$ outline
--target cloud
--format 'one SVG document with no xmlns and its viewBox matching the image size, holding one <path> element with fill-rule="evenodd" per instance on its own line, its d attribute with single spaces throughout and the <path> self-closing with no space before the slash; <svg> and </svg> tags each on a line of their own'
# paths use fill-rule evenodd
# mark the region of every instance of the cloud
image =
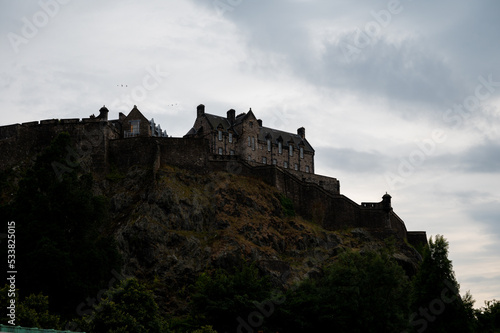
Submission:
<svg viewBox="0 0 500 333">
<path fill-rule="evenodd" d="M 363 152 L 348 148 L 318 147 L 320 148 L 316 148 L 316 155 L 320 157 L 322 164 L 330 168 L 355 173 L 379 173 L 385 171 L 388 158 L 382 154 L 377 152 Z"/>
<path fill-rule="evenodd" d="M 489 232 L 500 238 L 500 200 L 495 200 L 483 203 L 472 206 L 465 209 L 466 213 L 477 223 L 486 226 Z"/>
</svg>

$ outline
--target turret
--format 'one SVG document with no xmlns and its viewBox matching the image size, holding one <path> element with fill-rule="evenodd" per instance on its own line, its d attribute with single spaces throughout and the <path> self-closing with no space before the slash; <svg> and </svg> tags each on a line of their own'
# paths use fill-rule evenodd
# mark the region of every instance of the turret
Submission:
<svg viewBox="0 0 500 333">
<path fill-rule="evenodd" d="M 386 191 L 386 193 L 382 198 L 382 206 L 384 211 L 389 212 L 392 210 L 391 199 L 392 198 Z"/>
<path fill-rule="evenodd" d="M 107 121 L 108 119 L 108 115 L 109 111 L 104 105 L 99 111 L 100 113 L 98 117 L 100 119 L 103 121 Z"/>
</svg>

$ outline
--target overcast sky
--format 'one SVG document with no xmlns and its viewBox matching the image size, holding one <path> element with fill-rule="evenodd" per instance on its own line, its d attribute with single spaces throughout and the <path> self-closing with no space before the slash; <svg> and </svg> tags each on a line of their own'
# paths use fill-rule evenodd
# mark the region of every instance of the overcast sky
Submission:
<svg viewBox="0 0 500 333">
<path fill-rule="evenodd" d="M 197 105 L 203 103 L 208 113 L 223 115 L 232 107 L 239 113 L 251 108 L 264 125 L 292 132 L 304 125 L 306 136 L 316 150 L 316 173 L 336 177 L 341 181 L 341 192 L 358 203 L 379 201 L 386 191 L 393 196 L 393 208 L 406 223 L 408 230 L 425 230 L 429 236 L 443 234 L 450 242 L 450 256 L 463 294 L 470 289 L 480 308 L 485 300 L 500 299 L 500 34 L 500 2 L 494 0 L 474 1 L 416 1 L 258 0 L 122 1 L 70 0 L 14 1 L 0 0 L 0 125 L 54 118 L 83 118 L 96 113 L 105 104 L 110 110 L 110 118 L 118 118 L 118 112 L 128 113 L 135 103 L 147 118 L 153 118 L 173 137 L 185 135 L 194 123 Z"/>
</svg>

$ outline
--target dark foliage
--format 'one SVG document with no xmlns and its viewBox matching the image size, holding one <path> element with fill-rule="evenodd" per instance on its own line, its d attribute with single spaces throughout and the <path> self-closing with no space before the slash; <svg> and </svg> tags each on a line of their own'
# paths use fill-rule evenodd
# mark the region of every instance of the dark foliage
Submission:
<svg viewBox="0 0 500 333">
<path fill-rule="evenodd" d="M 401 332 L 406 326 L 408 280 L 402 268 L 387 255 L 370 252 L 362 254 L 354 252 L 347 252 L 340 255 L 336 263 L 325 269 L 323 276 L 318 279 L 305 281 L 296 290 L 288 292 L 286 301 L 280 308 L 275 320 L 276 330 L 289 332 L 323 332 L 327 331 L 344 332 Z"/>
<path fill-rule="evenodd" d="M 94 196 L 92 190 L 92 176 L 87 174 L 82 174 L 75 160 L 68 160 L 68 152 L 72 150 L 69 135 L 62 133 L 52 143 L 37 159 L 33 167 L 29 169 L 20 181 L 14 200 L 8 207 L 4 207 L 8 220 L 16 221 L 16 266 L 21 273 L 17 275 L 17 285 L 22 296 L 41 293 L 50 296 L 52 308 L 65 317 L 74 316 L 77 305 L 85 300 L 87 296 L 94 294 L 112 278 L 111 269 L 119 270 L 119 256 L 112 238 L 105 235 L 105 229 L 108 222 L 107 213 L 107 201 L 102 197 Z M 63 174 L 58 172 L 64 164 Z"/>
</svg>

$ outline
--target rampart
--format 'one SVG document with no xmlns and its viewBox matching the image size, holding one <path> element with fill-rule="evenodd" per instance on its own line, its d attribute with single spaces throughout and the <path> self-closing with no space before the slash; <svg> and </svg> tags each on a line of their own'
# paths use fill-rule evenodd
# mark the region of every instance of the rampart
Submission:
<svg viewBox="0 0 500 333">
<path fill-rule="evenodd" d="M 109 139 L 118 138 L 120 134 L 118 130 L 113 123 L 90 118 L 88 119 L 52 119 L 5 126 L 0 127 L 0 169 L 3 170 L 19 166 L 26 166 L 30 164 L 36 156 L 56 138 L 59 133 L 66 132 L 69 134 L 73 142 L 72 146 L 68 148 L 68 155 L 73 161 L 78 160 L 83 167 L 97 174 L 101 174 L 106 173 L 108 152 L 108 147 Z"/>
<path fill-rule="evenodd" d="M 390 207 L 390 195 L 388 201 L 358 204 L 341 194 L 338 180 L 334 178 L 287 169 L 272 165 L 250 164 L 237 156 L 212 155 L 207 139 L 188 138 L 146 137 L 120 138 L 120 130 L 114 123 L 97 119 L 53 119 L 49 120 L 0 127 L 0 170 L 31 163 L 34 157 L 56 137 L 58 133 L 69 132 L 75 146 L 68 148 L 68 152 L 72 150 L 86 170 L 93 172 L 97 177 L 103 177 L 115 169 L 125 172 L 132 166 L 150 167 L 154 172 L 164 166 L 177 166 L 199 173 L 218 171 L 225 171 L 259 179 L 275 187 L 292 200 L 297 213 L 330 230 L 359 227 L 390 231 L 414 244 L 427 242 L 425 232 L 407 232 L 405 224 Z"/>
</svg>

